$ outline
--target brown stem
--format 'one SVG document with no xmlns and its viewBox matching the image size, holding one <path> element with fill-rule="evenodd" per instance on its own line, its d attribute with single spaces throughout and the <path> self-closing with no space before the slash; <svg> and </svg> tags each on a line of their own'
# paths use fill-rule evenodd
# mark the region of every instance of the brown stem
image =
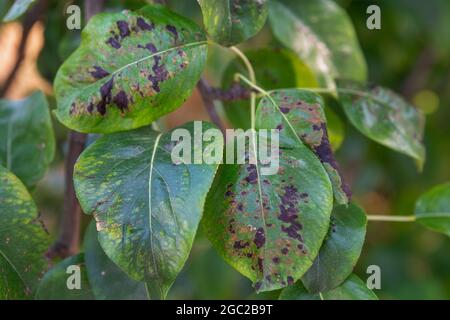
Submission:
<svg viewBox="0 0 450 320">
<path fill-rule="evenodd" d="M 46 10 L 48 5 L 48 0 L 40 0 L 29 10 L 25 16 L 23 21 L 22 30 L 21 41 L 17 51 L 17 59 L 13 68 L 8 76 L 5 81 L 3 86 L 0 90 L 0 97 L 4 97 L 7 92 L 11 86 L 16 76 L 25 57 L 25 53 L 27 41 L 31 30 L 35 23 L 41 19 L 42 15 Z"/>
<path fill-rule="evenodd" d="M 65 164 L 65 197 L 64 201 L 65 205 L 60 227 L 60 233 L 58 239 L 48 250 L 47 255 L 50 258 L 59 257 L 63 258 L 77 253 L 79 249 L 80 229 L 81 216 L 82 212 L 74 190 L 73 177 L 74 166 L 79 156 L 84 149 L 88 135 L 70 130 L 69 135 L 69 149 Z M 102 0 L 85 0 L 85 17 L 86 21 L 102 10 L 104 1 Z"/>
<path fill-rule="evenodd" d="M 225 132 L 225 129 L 217 112 L 215 108 L 213 95 L 212 94 L 212 89 L 204 78 L 201 78 L 198 83 L 197 87 L 201 95 L 206 109 L 212 122 L 217 125 L 222 132 Z"/>
</svg>

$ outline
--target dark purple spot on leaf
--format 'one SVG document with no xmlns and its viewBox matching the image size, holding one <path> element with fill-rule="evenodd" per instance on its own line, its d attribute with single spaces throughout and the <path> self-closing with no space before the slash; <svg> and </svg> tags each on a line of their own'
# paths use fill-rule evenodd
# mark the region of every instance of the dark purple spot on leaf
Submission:
<svg viewBox="0 0 450 320">
<path fill-rule="evenodd" d="M 113 102 L 117 105 L 121 112 L 123 112 L 128 109 L 128 98 L 125 92 L 123 91 L 121 91 L 117 93 L 117 95 L 113 98 Z"/>
<path fill-rule="evenodd" d="M 130 35 L 130 31 L 128 23 L 126 21 L 120 20 L 121 21 L 117 21 L 117 25 L 119 30 L 119 33 L 122 39 Z"/>
<path fill-rule="evenodd" d="M 118 40 L 112 37 L 111 37 L 105 42 L 108 44 L 112 47 L 116 49 L 117 49 L 121 48 L 121 44 L 118 41 Z"/>
<path fill-rule="evenodd" d="M 264 245 L 265 241 L 265 236 L 264 229 L 260 227 L 260 228 L 257 229 L 254 239 L 254 242 L 256 246 L 258 249 L 262 247 Z"/>
<path fill-rule="evenodd" d="M 143 31 L 150 31 L 154 29 L 154 24 L 152 23 L 147 23 L 143 18 L 139 17 L 138 19 L 137 17 L 137 26 Z"/>
<path fill-rule="evenodd" d="M 93 69 L 95 70 L 91 71 L 90 72 L 90 73 L 93 77 L 97 79 L 101 79 L 111 74 L 102 68 L 98 66 L 94 66 Z"/>
</svg>

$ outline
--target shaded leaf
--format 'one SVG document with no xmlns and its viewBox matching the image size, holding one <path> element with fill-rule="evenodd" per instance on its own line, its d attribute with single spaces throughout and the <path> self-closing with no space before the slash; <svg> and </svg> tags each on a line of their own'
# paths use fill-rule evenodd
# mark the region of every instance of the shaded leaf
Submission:
<svg viewBox="0 0 450 320">
<path fill-rule="evenodd" d="M 276 129 L 280 130 L 280 143 L 281 147 L 295 147 L 300 143 L 306 144 L 318 157 L 321 161 L 332 183 L 334 196 L 338 204 L 348 204 L 352 193 L 341 177 L 338 164 L 334 157 L 329 140 L 328 135 L 325 115 L 323 109 L 323 101 L 320 96 L 310 91 L 297 89 L 283 89 L 269 92 L 270 97 L 264 97 L 261 101 L 258 107 L 256 116 L 258 128 L 272 129 Z"/>
<path fill-rule="evenodd" d="M 47 101 L 42 92 L 36 92 L 27 98 L 22 100 L 15 101 L 5 100 L 0 100 L 0 164 L 15 174 L 28 187 L 35 185 L 44 175 L 49 165 L 53 159 L 55 151 L 55 142 L 52 124 Z"/>
<path fill-rule="evenodd" d="M 433 231 L 442 233 L 450 237 L 450 183 L 446 183 L 435 187 L 421 196 L 416 202 L 415 213 L 417 221 Z"/>
<path fill-rule="evenodd" d="M 86 231 L 84 241 L 84 258 L 89 281 L 93 293 L 96 299 L 101 300 L 144 300 L 148 298 L 144 282 L 136 281 L 130 278 L 115 264 L 107 257 L 100 245 L 97 238 L 97 234 L 95 222 L 91 222 Z"/>
<path fill-rule="evenodd" d="M 335 85 L 333 79 L 337 77 L 359 81 L 365 81 L 367 76 L 367 67 L 352 24 L 346 12 L 331 0 L 278 0 L 269 2 L 269 18 L 275 37 L 285 46 L 291 49 L 314 70 L 322 86 L 334 89 Z"/>
<path fill-rule="evenodd" d="M 339 206 L 334 208 L 331 217 L 331 223 L 329 231 L 311 268 L 305 274 L 301 280 L 310 293 L 326 292 L 339 286 L 352 272 L 355 265 L 359 258 L 365 239 L 367 221 L 365 212 L 358 206 L 352 203 L 348 206 Z"/>
<path fill-rule="evenodd" d="M 95 300 L 88 280 L 86 268 L 84 260 L 84 254 L 80 252 L 80 254 L 67 258 L 57 264 L 47 272 L 42 280 L 36 293 L 36 300 Z M 69 286 L 74 284 L 73 280 L 77 273 L 78 272 L 68 268 L 72 266 L 78 267 L 80 272 L 80 289 L 74 288 L 69 290 Z"/>
<path fill-rule="evenodd" d="M 197 0 L 200 6 L 202 11 L 205 28 L 212 39 L 216 42 L 225 46 L 229 46 L 243 42 L 257 34 L 264 25 L 268 14 L 267 0 Z"/>
<path fill-rule="evenodd" d="M 362 133 L 371 139 L 385 146 L 414 158 L 421 169 L 425 160 L 425 149 L 422 143 L 425 119 L 421 111 L 409 104 L 402 98 L 390 90 L 379 86 L 371 87 L 367 87 L 359 84 L 341 80 L 338 84 L 339 98 L 346 114 L 354 126 Z"/>
<path fill-rule="evenodd" d="M 38 212 L 34 202 L 25 187 L 16 176 L 1 166 L 0 167 L 0 300 L 5 299 L 23 299 L 30 298 L 47 267 L 47 263 L 44 255 L 50 243 L 49 238 L 44 229 L 42 223 L 38 218 Z"/>
<path fill-rule="evenodd" d="M 338 287 L 330 291 L 314 294 L 309 293 L 300 281 L 293 285 L 283 290 L 279 298 L 281 300 L 378 300 L 377 296 L 371 291 L 361 279 L 354 274 L 352 274 Z"/>
<path fill-rule="evenodd" d="M 268 90 L 273 89 L 304 87 L 317 87 L 317 82 L 315 77 L 306 65 L 292 52 L 286 49 L 279 49 L 266 48 L 262 49 L 245 51 L 245 54 L 255 69 L 255 75 L 259 86 Z M 242 101 L 224 102 L 224 110 L 228 119 L 235 128 L 241 128 L 246 129 L 250 128 L 250 107 L 248 99 Z M 239 73 L 248 76 L 248 72 L 241 59 L 237 57 L 228 64 L 224 73 L 222 81 L 222 87 L 226 89 L 230 88 L 234 83 L 234 74 Z"/>
<path fill-rule="evenodd" d="M 82 44 L 69 58 L 58 71 L 55 81 L 55 90 L 58 106 L 56 113 L 59 120 L 68 127 L 81 132 L 108 133 L 141 127 L 178 108 L 190 95 L 199 79 L 205 65 L 207 46 L 203 33 L 193 22 L 176 14 L 161 6 L 154 5 L 145 7 L 135 12 L 109 13 L 100 14 L 92 18 L 82 33 Z"/>
<path fill-rule="evenodd" d="M 221 166 L 207 199 L 205 209 L 204 226 L 210 240 L 218 251 L 228 263 L 253 282 L 257 292 L 275 290 L 292 284 L 301 277 L 311 265 L 327 232 L 332 205 L 332 192 L 330 182 L 322 165 L 315 155 L 301 143 L 292 148 L 279 150 L 279 171 L 275 174 L 261 176 L 262 165 L 258 164 L 226 164 Z"/>
<path fill-rule="evenodd" d="M 23 15 L 35 0 L 15 0 L 15 1 L 9 10 L 6 14 L 3 19 L 4 22 L 8 22 L 16 19 Z"/>
<path fill-rule="evenodd" d="M 147 127 L 136 130 L 108 135 L 100 138 L 87 148 L 80 157 L 75 167 L 74 180 L 77 195 L 84 212 L 95 216 L 100 243 L 106 254 L 123 270 L 136 280 L 145 280 L 153 296 L 164 297 L 183 266 L 189 254 L 203 210 L 204 201 L 217 169 L 217 165 L 198 164 L 174 164 L 171 158 L 171 152 L 177 143 L 171 142 L 171 133 L 160 134 Z M 180 128 L 193 135 L 194 125 L 190 123 Z M 204 130 L 214 127 L 205 122 L 202 126 Z"/>
</svg>

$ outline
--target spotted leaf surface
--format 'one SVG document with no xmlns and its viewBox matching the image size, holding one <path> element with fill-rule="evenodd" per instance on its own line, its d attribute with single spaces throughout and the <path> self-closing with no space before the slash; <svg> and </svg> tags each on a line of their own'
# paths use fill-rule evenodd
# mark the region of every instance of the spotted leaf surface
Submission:
<svg viewBox="0 0 450 320">
<path fill-rule="evenodd" d="M 108 133 L 141 127 L 178 108 L 190 95 L 197 82 L 204 67 L 207 51 L 205 38 L 201 30 L 192 22 L 176 14 L 161 6 L 155 5 L 146 7 L 134 12 L 127 11 L 112 14 L 108 13 L 100 14 L 91 19 L 82 33 L 82 41 L 80 46 L 61 67 L 55 79 L 55 90 L 58 106 L 56 113 L 57 118 L 68 127 L 81 132 Z"/>
<path fill-rule="evenodd" d="M 84 254 L 80 252 L 80 254 L 67 258 L 53 266 L 45 275 L 39 285 L 35 298 L 38 300 L 93 300 L 94 297 L 88 280 L 84 258 Z"/>
<path fill-rule="evenodd" d="M 416 203 L 415 212 L 416 219 L 419 223 L 436 232 L 442 233 L 450 237 L 450 183 L 446 183 L 435 187 L 421 196 Z"/>
<path fill-rule="evenodd" d="M 292 51 L 285 49 L 281 49 L 263 48 L 265 49 L 250 50 L 244 52 L 254 68 L 258 85 L 267 90 L 286 88 L 305 87 L 311 88 L 318 86 L 315 76 L 312 72 Z M 250 107 L 248 99 L 240 101 L 224 102 L 224 110 L 228 119 L 235 128 L 241 128 L 246 129 L 250 128 Z M 248 71 L 240 58 L 236 57 L 228 65 L 224 73 L 222 81 L 222 86 L 225 90 L 231 88 L 235 83 L 235 74 L 238 73 L 248 76 Z"/>
<path fill-rule="evenodd" d="M 252 281 L 257 292 L 279 289 L 292 284 L 302 276 L 311 265 L 318 253 L 321 244 L 327 232 L 332 204 L 332 192 L 330 182 L 324 169 L 317 157 L 303 144 L 298 144 L 295 148 L 281 149 L 279 157 L 279 171 L 272 175 L 261 175 L 262 166 L 251 164 L 222 165 L 219 171 L 209 194 L 205 208 L 204 226 L 210 240 L 227 262 Z"/>
<path fill-rule="evenodd" d="M 348 206 L 341 205 L 334 208 L 332 213 L 329 231 L 315 260 L 312 266 L 305 274 L 301 280 L 310 293 L 326 292 L 337 287 L 351 274 L 356 263 L 361 253 L 365 238 L 367 221 L 365 212 L 358 206 L 353 203 Z"/>
<path fill-rule="evenodd" d="M 25 187 L 17 177 L 0 165 L 0 300 L 5 299 L 25 299 L 32 298 L 32 294 L 36 288 L 38 282 L 44 273 L 47 267 L 47 263 L 44 257 L 46 251 L 50 243 L 49 238 L 43 227 L 42 223 L 38 218 L 38 211 L 31 197 Z"/>
<path fill-rule="evenodd" d="M 290 148 L 304 143 L 316 154 L 322 163 L 332 183 L 333 187 L 334 198 L 338 204 L 347 204 L 351 196 L 351 192 L 349 187 L 345 183 L 339 172 L 339 167 L 337 162 L 334 157 L 330 142 L 328 136 L 326 118 L 323 109 L 323 99 L 318 95 L 309 91 L 296 89 L 284 89 L 271 91 L 268 96 L 260 100 L 256 115 L 258 128 L 263 129 L 276 129 L 280 130 L 280 146 Z"/>
<path fill-rule="evenodd" d="M 171 132 L 160 134 L 146 127 L 132 131 L 112 134 L 99 138 L 82 153 L 75 167 L 74 182 L 78 198 L 85 213 L 93 214 L 97 222 L 98 238 L 103 249 L 110 259 L 135 280 L 146 282 L 152 297 L 165 297 L 169 288 L 182 268 L 189 254 L 203 210 L 205 199 L 217 169 L 217 165 L 197 164 L 174 164 L 170 155 L 176 143 L 171 141 Z M 190 123 L 180 128 L 194 136 L 194 125 Z M 203 130 L 214 127 L 209 124 L 203 123 Z"/>
<path fill-rule="evenodd" d="M 337 77 L 359 81 L 365 81 L 367 76 L 367 67 L 350 19 L 344 10 L 331 0 L 278 0 L 269 2 L 269 18 L 275 37 L 285 46 L 293 50 L 314 70 L 320 81 L 321 85 L 330 88 L 335 88 L 335 84 L 333 79 Z"/>
<path fill-rule="evenodd" d="M 425 119 L 421 111 L 409 104 L 402 98 L 390 90 L 379 86 L 371 87 L 366 87 L 356 83 L 345 81 L 338 82 L 339 98 L 346 114 L 354 126 L 362 133 L 371 139 L 396 151 L 400 152 L 409 156 L 416 160 L 419 168 L 421 169 L 425 160 L 425 149 L 422 143 Z"/>
<path fill-rule="evenodd" d="M 134 280 L 128 277 L 126 273 L 110 260 L 101 247 L 97 238 L 97 233 L 95 223 L 91 222 L 86 231 L 84 241 L 84 258 L 90 286 L 94 295 L 97 300 L 144 300 L 148 298 L 146 290 L 145 283 Z"/>
<path fill-rule="evenodd" d="M 252 37 L 264 26 L 268 13 L 267 0 L 197 0 L 200 6 L 202 11 L 205 28 L 212 39 L 216 42 L 225 46 L 230 46 L 244 41 Z"/>
<path fill-rule="evenodd" d="M 42 92 L 36 92 L 27 98 L 22 100 L 15 101 L 5 100 L 0 100 L 0 164 L 15 174 L 28 187 L 35 185 L 44 175 L 49 165 L 53 159 L 55 150 L 55 141 L 50 114 L 45 96 Z"/>
<path fill-rule="evenodd" d="M 368 289 L 365 283 L 356 275 L 352 274 L 338 287 L 332 290 L 325 292 L 315 294 L 309 293 L 300 281 L 293 285 L 283 290 L 279 298 L 281 300 L 378 300 L 377 296 L 373 292 L 372 290 Z"/>
</svg>

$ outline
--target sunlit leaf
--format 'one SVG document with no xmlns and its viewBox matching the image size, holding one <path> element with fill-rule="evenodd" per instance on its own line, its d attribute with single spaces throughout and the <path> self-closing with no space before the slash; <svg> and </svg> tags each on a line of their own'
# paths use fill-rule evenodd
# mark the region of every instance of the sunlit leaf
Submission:
<svg viewBox="0 0 450 320">
<path fill-rule="evenodd" d="M 191 94 L 204 68 L 207 51 L 207 45 L 201 29 L 189 20 L 178 15 L 161 6 L 154 5 L 145 7 L 135 12 L 125 11 L 121 13 L 103 13 L 92 18 L 82 33 L 82 41 L 80 46 L 60 68 L 55 80 L 55 90 L 58 106 L 56 113 L 59 120 L 69 128 L 83 132 L 108 133 L 132 129 L 146 125 L 179 107 Z"/>
<path fill-rule="evenodd" d="M 356 83 L 345 81 L 338 82 L 339 99 L 346 114 L 354 126 L 362 133 L 373 140 L 394 150 L 407 155 L 415 159 L 420 169 L 422 168 L 425 160 L 425 149 L 422 143 L 425 119 L 421 111 L 408 103 L 402 98 L 390 90 L 379 86 L 371 87 L 367 87 Z"/>
<path fill-rule="evenodd" d="M 31 197 L 25 187 L 16 176 L 1 166 L 0 167 L 0 300 L 5 299 L 23 299 L 32 298 L 32 294 L 36 288 L 38 282 L 47 268 L 47 262 L 44 256 L 47 249 L 50 243 L 42 223 L 39 219 L 37 209 Z"/>
<path fill-rule="evenodd" d="M 37 183 L 44 175 L 49 165 L 53 159 L 55 150 L 55 140 L 48 105 L 45 97 L 42 92 L 36 92 L 25 99 L 16 101 L 4 100 L 0 100 L 0 165 L 2 165 L 19 177 L 26 186 L 30 187 Z"/>
<path fill-rule="evenodd" d="M 421 196 L 416 202 L 415 213 L 417 221 L 431 230 L 442 233 L 450 237 L 450 183 L 446 183 L 435 187 Z"/>
<path fill-rule="evenodd" d="M 352 272 L 361 252 L 366 232 L 366 214 L 361 208 L 354 204 L 347 206 L 342 205 L 334 208 L 331 217 L 330 229 L 312 266 L 303 276 L 302 281 L 310 293 L 326 292 L 339 286 Z"/>
<path fill-rule="evenodd" d="M 203 14 L 203 18 L 205 27 L 212 40 L 225 46 L 230 46 L 244 41 L 252 37 L 264 26 L 268 13 L 267 0 L 197 0 L 200 6 Z"/>
<path fill-rule="evenodd" d="M 338 287 L 332 290 L 325 292 L 314 294 L 309 293 L 300 281 L 293 285 L 283 290 L 279 298 L 282 300 L 378 300 L 377 296 L 372 292 L 360 278 L 353 274 L 352 274 Z"/>
<path fill-rule="evenodd" d="M 169 288 L 182 268 L 189 254 L 203 210 L 204 201 L 217 169 L 217 164 L 174 164 L 170 155 L 176 143 L 171 141 L 171 132 L 161 134 L 153 131 L 148 127 L 135 130 L 108 135 L 98 139 L 82 153 L 75 167 L 74 179 L 77 195 L 84 212 L 88 214 L 93 214 L 96 220 L 100 243 L 106 254 L 123 270 L 136 280 L 145 280 L 153 297 L 165 297 Z M 191 123 L 179 128 L 194 136 L 194 125 Z M 203 123 L 203 131 L 213 127 L 209 123 Z"/>
<path fill-rule="evenodd" d="M 269 2 L 269 18 L 275 37 L 285 46 L 296 52 L 302 60 L 306 62 L 314 71 L 318 77 L 322 86 L 334 89 L 335 85 L 333 79 L 337 77 L 359 81 L 365 81 L 367 76 L 367 67 L 350 19 L 344 10 L 331 0 L 277 0 Z"/>
</svg>

